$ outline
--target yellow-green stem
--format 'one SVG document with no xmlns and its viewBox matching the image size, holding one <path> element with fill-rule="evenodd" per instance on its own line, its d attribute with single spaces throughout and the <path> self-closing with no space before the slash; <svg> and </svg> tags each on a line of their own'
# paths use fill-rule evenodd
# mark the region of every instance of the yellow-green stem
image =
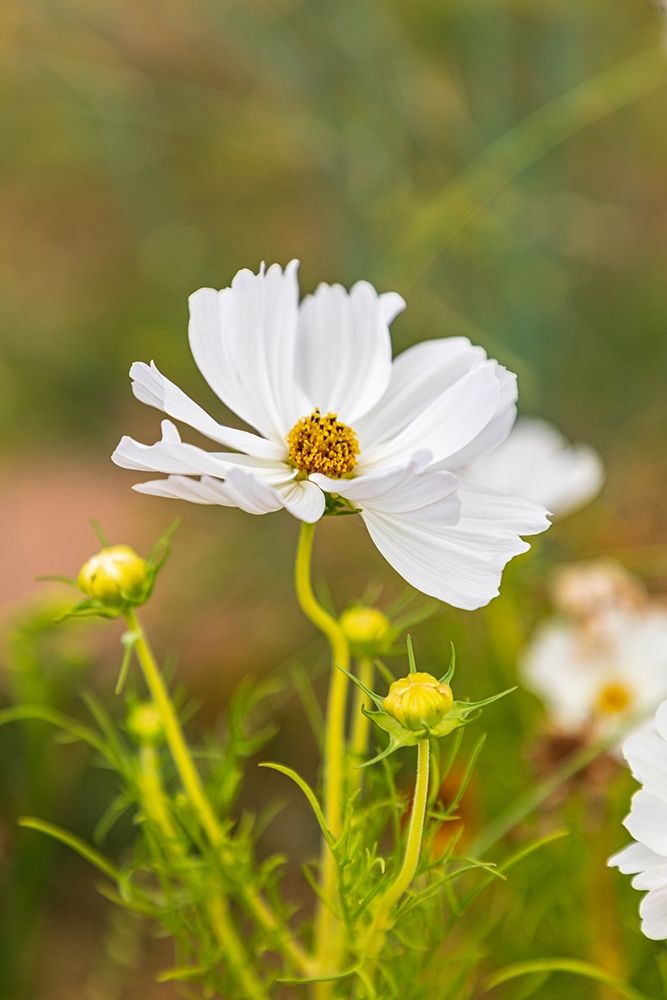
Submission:
<svg viewBox="0 0 667 1000">
<path fill-rule="evenodd" d="M 301 527 L 295 567 L 295 583 L 297 598 L 304 613 L 327 638 L 331 647 L 332 665 L 325 723 L 323 775 L 324 783 L 324 812 L 326 824 L 335 838 L 341 833 L 345 754 L 345 721 L 348 685 L 348 678 L 339 668 L 349 669 L 350 661 L 348 642 L 339 624 L 318 602 L 313 592 L 311 580 L 311 562 L 315 525 L 303 523 Z M 315 919 L 315 955 L 321 973 L 334 973 L 339 962 L 342 943 L 342 928 L 336 915 L 337 901 L 337 873 L 335 859 L 323 838 L 321 852 L 321 895 Z M 332 986 L 331 982 L 319 984 L 316 995 L 322 1000 L 331 995 Z"/>
<path fill-rule="evenodd" d="M 254 972 L 234 927 L 226 898 L 219 894 L 213 894 L 206 904 L 212 929 L 227 963 L 232 970 L 245 994 L 253 1000 L 262 1000 L 266 996 L 264 988 Z M 177 837 L 177 832 L 167 808 L 167 801 L 162 784 L 157 753 L 154 747 L 145 744 L 140 751 L 140 769 L 139 784 L 143 804 L 147 814 L 160 830 L 165 838 L 167 849 L 180 856 L 182 849 Z"/>
<path fill-rule="evenodd" d="M 380 898 L 374 917 L 368 932 L 366 951 L 371 967 L 381 949 L 385 935 L 392 925 L 392 910 L 409 887 L 415 875 L 420 858 L 429 786 L 429 765 L 430 745 L 428 739 L 423 739 L 417 744 L 418 754 L 416 780 L 407 838 L 402 866 L 394 882 Z"/>
<path fill-rule="evenodd" d="M 160 671 L 134 609 L 130 608 L 125 615 L 130 630 L 134 637 L 134 648 L 148 688 L 160 714 L 167 742 L 186 794 L 208 839 L 213 847 L 221 846 L 225 840 L 223 832 L 208 800 L 198 773 L 192 759 L 175 710 Z"/>
<path fill-rule="evenodd" d="M 352 729 L 350 739 L 350 752 L 352 766 L 359 763 L 367 754 L 370 721 L 364 713 L 363 708 L 369 709 L 372 707 L 367 696 L 361 688 L 356 686 L 352 720 Z M 373 661 L 367 657 L 361 657 L 357 665 L 356 676 L 367 688 L 372 689 L 373 683 Z"/>
<path fill-rule="evenodd" d="M 211 806 L 191 756 L 177 715 L 156 661 L 134 609 L 130 607 L 126 613 L 126 620 L 130 631 L 134 637 L 134 647 L 145 681 L 161 717 L 166 739 L 185 792 L 212 847 L 220 849 L 221 861 L 225 861 L 223 849 L 226 845 L 226 837 Z M 244 904 L 256 920 L 274 939 L 279 947 L 305 975 L 311 975 L 313 966 L 310 958 L 300 945 L 280 922 L 262 896 L 255 888 L 240 888 Z M 236 933 L 231 925 L 232 934 Z"/>
<path fill-rule="evenodd" d="M 147 815 L 159 828 L 168 842 L 173 845 L 178 844 L 177 832 L 167 807 L 167 801 L 162 784 L 159 767 L 158 753 L 153 745 L 143 745 L 140 750 L 140 764 L 139 787 L 143 805 Z"/>
</svg>

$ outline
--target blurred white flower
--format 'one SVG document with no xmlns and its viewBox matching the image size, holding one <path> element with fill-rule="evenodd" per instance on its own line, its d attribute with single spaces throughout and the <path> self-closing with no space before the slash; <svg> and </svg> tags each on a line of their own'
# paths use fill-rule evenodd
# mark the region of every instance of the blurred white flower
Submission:
<svg viewBox="0 0 667 1000">
<path fill-rule="evenodd" d="M 564 516 L 583 506 L 595 497 L 604 483 L 604 469 L 600 458 L 596 451 L 588 445 L 570 444 L 556 428 L 541 419 L 522 417 L 517 421 L 507 439 L 494 450 L 476 459 L 461 475 L 468 481 L 502 491 L 526 496 L 541 504 L 557 517 Z"/>
<path fill-rule="evenodd" d="M 648 600 L 643 584 L 619 563 L 611 559 L 595 559 L 589 561 L 564 565 L 555 572 L 552 588 L 554 604 L 560 610 L 594 626 L 596 618 L 616 609 L 635 610 L 646 604 Z"/>
<path fill-rule="evenodd" d="M 647 891 L 639 906 L 642 933 L 652 940 L 667 940 L 667 700 L 659 706 L 654 720 L 627 739 L 623 746 L 623 753 L 635 778 L 643 786 L 632 798 L 631 809 L 623 824 L 636 841 L 614 855 L 608 861 L 609 867 L 616 867 L 624 874 L 633 875 L 632 884 L 635 889 Z"/>
<path fill-rule="evenodd" d="M 667 694 L 667 613 L 659 608 L 635 612 L 616 610 L 598 618 L 594 630 L 576 623 L 556 621 L 540 627 L 523 655 L 520 671 L 524 684 L 542 700 L 552 723 L 563 733 L 579 736 L 610 736 L 632 718 L 646 716 Z"/>
<path fill-rule="evenodd" d="M 506 561 L 530 547 L 519 536 L 543 531 L 549 524 L 541 504 L 461 480 L 454 473 L 505 440 L 515 418 L 516 378 L 464 338 L 432 340 L 407 349 L 392 362 L 389 324 L 406 304 L 395 292 L 379 295 L 369 283 L 359 282 L 348 292 L 339 285 L 321 285 L 300 303 L 295 260 L 283 270 L 276 264 L 255 274 L 243 269 L 225 290 L 201 289 L 190 297 L 190 346 L 199 369 L 219 399 L 259 433 L 220 425 L 151 364 L 134 363 L 130 371 L 135 397 L 195 429 L 229 451 L 209 451 L 183 442 L 173 422 L 164 420 L 162 440 L 149 446 L 124 436 L 112 456 L 117 465 L 139 471 L 164 473 L 167 477 L 134 486 L 141 492 L 199 503 L 238 507 L 256 515 L 284 508 L 302 521 L 315 522 L 324 514 L 327 495 L 338 497 L 360 512 L 374 543 L 393 567 L 417 589 L 459 607 L 474 610 L 496 595 Z"/>
</svg>

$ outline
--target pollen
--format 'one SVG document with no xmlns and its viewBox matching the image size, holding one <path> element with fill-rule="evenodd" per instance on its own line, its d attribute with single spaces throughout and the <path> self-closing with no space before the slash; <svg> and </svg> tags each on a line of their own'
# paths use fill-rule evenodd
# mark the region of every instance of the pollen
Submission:
<svg viewBox="0 0 667 1000">
<path fill-rule="evenodd" d="M 597 708 L 599 712 L 608 715 L 615 715 L 620 714 L 629 709 L 633 701 L 632 693 L 627 686 L 619 682 L 615 681 L 607 684 L 599 691 L 597 699 Z"/>
<path fill-rule="evenodd" d="M 302 474 L 320 473 L 335 479 L 342 478 L 353 470 L 360 450 L 357 437 L 353 429 L 337 419 L 336 413 L 321 414 L 316 408 L 309 416 L 303 417 L 296 423 L 287 436 L 287 442 L 289 449 L 288 458 L 290 462 Z"/>
</svg>

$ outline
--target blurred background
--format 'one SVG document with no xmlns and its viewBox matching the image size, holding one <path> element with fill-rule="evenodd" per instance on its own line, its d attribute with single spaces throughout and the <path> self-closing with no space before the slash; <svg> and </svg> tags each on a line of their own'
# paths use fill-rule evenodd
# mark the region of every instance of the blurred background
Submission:
<svg viewBox="0 0 667 1000">
<path fill-rule="evenodd" d="M 323 659 L 323 651 L 296 608 L 290 584 L 297 526 L 285 513 L 263 518 L 139 497 L 129 490 L 134 478 L 108 460 L 121 433 L 154 441 L 160 418 L 131 397 L 127 372 L 132 360 L 150 360 L 218 417 L 222 412 L 195 368 L 187 349 L 187 295 L 200 286 L 224 287 L 239 267 L 299 257 L 304 292 L 323 280 L 349 284 L 362 277 L 405 295 L 409 307 L 393 326 L 395 350 L 426 338 L 465 333 L 519 374 L 521 410 L 553 420 L 570 438 L 594 444 L 609 474 L 601 499 L 555 528 L 512 573 L 530 581 L 520 626 L 527 633 L 546 605 L 546 573 L 552 562 L 601 554 L 618 556 L 659 597 L 667 588 L 667 476 L 665 454 L 667 211 L 667 55 L 661 56 L 666 14 L 647 0 L 541 0 L 385 0 L 246 0 L 242 2 L 130 0 L 5 0 L 0 9 L 0 88 L 3 140 L 0 144 L 0 606 L 2 703 L 40 700 L 78 713 L 79 690 L 94 687 L 112 705 L 120 625 L 51 625 L 63 591 L 34 581 L 40 573 L 74 573 L 97 545 L 89 520 L 95 516 L 113 541 L 127 541 L 144 553 L 177 513 L 184 518 L 148 618 L 155 643 L 202 706 L 192 727 L 213 726 L 239 679 Z M 98 1000 L 177 995 L 151 978 L 166 960 L 165 945 L 111 910 L 94 891 L 96 880 L 82 862 L 15 825 L 16 815 L 35 812 L 89 836 L 110 789 L 77 747 L 54 745 L 53 734 L 32 724 L 0 730 L 0 999 Z M 586 863 L 591 839 L 582 826 L 569 844 L 530 864 L 499 903 L 507 924 L 490 947 L 493 963 L 557 953 L 590 958 L 599 933 L 594 918 L 578 928 L 575 919 L 595 898 Z M 361 596 L 370 578 L 385 602 L 404 590 L 353 519 L 341 519 L 321 529 L 316 562 L 338 608 Z M 456 638 L 464 686 L 481 698 L 512 665 L 489 653 L 486 618 L 442 609 L 415 634 L 423 660 L 445 661 L 448 639 Z M 541 724 L 540 707 L 525 694 L 521 709 L 498 709 L 508 728 L 491 732 L 479 775 L 482 810 L 531 780 L 531 743 Z M 636 895 L 617 883 L 626 973 L 659 996 L 655 951 L 637 934 Z M 315 834 L 304 806 L 297 801 L 271 832 L 270 850 L 312 851 Z M 307 728 L 297 699 L 280 706 L 281 732 L 272 754 L 297 763 Z M 619 823 L 633 784 L 618 774 L 610 848 L 625 842 Z M 534 996 L 599 997 L 588 984 L 554 979 Z M 260 801 L 275 785 L 263 774 L 251 793 Z M 123 826 L 112 832 L 112 850 L 123 853 Z M 536 881 L 549 896 L 530 900 Z"/>
</svg>

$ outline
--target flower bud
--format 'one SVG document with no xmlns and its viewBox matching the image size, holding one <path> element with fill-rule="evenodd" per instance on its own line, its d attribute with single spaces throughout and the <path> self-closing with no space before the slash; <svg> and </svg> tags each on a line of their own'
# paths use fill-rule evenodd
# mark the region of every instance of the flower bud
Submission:
<svg viewBox="0 0 667 1000">
<path fill-rule="evenodd" d="M 407 729 L 417 732 L 433 727 L 443 719 L 453 705 L 453 695 L 450 686 L 439 681 L 429 673 L 415 672 L 392 683 L 383 704 L 384 711 L 393 717 Z"/>
<path fill-rule="evenodd" d="M 110 604 L 118 605 L 139 600 L 144 592 L 148 578 L 148 567 L 146 561 L 136 554 L 132 548 L 126 545 L 117 545 L 104 548 L 85 563 L 78 576 L 78 587 L 89 597 Z"/>
<path fill-rule="evenodd" d="M 129 733 L 139 744 L 152 744 L 160 740 L 163 733 L 163 725 L 161 716 L 156 706 L 150 702 L 140 702 L 133 706 L 128 715 L 126 725 Z"/>
<path fill-rule="evenodd" d="M 340 625 L 349 643 L 353 650 L 360 653 L 373 652 L 387 635 L 390 628 L 390 622 L 386 615 L 378 609 L 371 607 L 357 606 L 346 609 L 340 617 Z"/>
</svg>

